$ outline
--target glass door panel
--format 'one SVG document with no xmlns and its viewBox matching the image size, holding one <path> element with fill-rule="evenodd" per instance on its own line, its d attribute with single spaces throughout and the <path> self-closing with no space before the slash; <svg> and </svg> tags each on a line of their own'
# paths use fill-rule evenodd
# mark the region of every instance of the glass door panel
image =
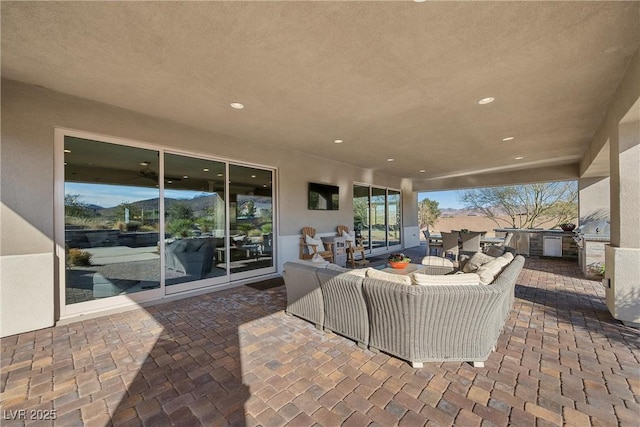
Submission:
<svg viewBox="0 0 640 427">
<path fill-rule="evenodd" d="M 371 241 L 371 247 L 374 251 L 377 248 L 387 248 L 387 221 L 386 214 L 387 210 L 386 205 L 386 190 L 382 188 L 377 188 L 373 187 L 371 190 L 371 225 L 370 229 Z"/>
<path fill-rule="evenodd" d="M 353 199 L 354 221 L 354 228 L 357 238 L 362 237 L 363 245 L 368 251 L 370 248 L 370 203 L 369 192 L 370 188 L 367 186 L 353 185 Z"/>
<path fill-rule="evenodd" d="M 401 244 L 401 215 L 400 192 L 395 190 L 388 190 L 387 204 L 388 208 L 387 214 L 388 222 L 387 241 L 389 246 L 397 246 Z"/>
<path fill-rule="evenodd" d="M 63 275 L 65 286 L 65 304 L 70 305 L 105 298 L 136 293 L 160 287 L 159 222 L 159 151 L 106 143 L 80 138 L 64 136 L 64 212 L 65 266 Z"/>
<path fill-rule="evenodd" d="M 274 209 L 273 200 L 273 171 L 238 165 L 229 165 L 229 244 L 225 259 L 229 260 L 231 274 L 266 268 L 274 267 L 273 248 L 274 239 L 273 218 Z"/>
<path fill-rule="evenodd" d="M 165 284 L 170 286 L 228 275 L 224 256 L 226 249 L 225 192 L 225 163 L 173 154 L 165 154 L 164 169 L 165 247 Z M 208 280 L 203 285 L 210 284 Z"/>
</svg>

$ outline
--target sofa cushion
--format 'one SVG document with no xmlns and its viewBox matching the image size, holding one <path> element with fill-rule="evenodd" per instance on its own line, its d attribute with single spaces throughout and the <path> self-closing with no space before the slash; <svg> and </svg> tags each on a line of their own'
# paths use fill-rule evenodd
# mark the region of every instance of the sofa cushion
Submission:
<svg viewBox="0 0 640 427">
<path fill-rule="evenodd" d="M 417 273 L 413 273 L 411 276 L 413 285 L 429 286 L 434 285 L 476 285 L 480 284 L 480 277 L 474 273 L 467 273 L 451 275 L 432 275 Z"/>
<path fill-rule="evenodd" d="M 495 257 L 485 254 L 481 252 L 477 252 L 465 263 L 462 271 L 465 273 L 472 273 L 476 271 L 480 266 L 489 262 L 495 260 Z"/>
<path fill-rule="evenodd" d="M 326 266 L 326 269 L 331 270 L 338 272 L 345 272 L 349 271 L 349 270 L 336 264 L 330 263 L 329 262 Z"/>
<path fill-rule="evenodd" d="M 485 254 L 494 257 L 498 257 L 504 254 L 505 250 L 505 246 L 492 245 L 487 248 Z"/>
<path fill-rule="evenodd" d="M 491 283 L 494 279 L 510 262 L 507 257 L 501 256 L 479 267 L 476 271 L 480 278 L 480 283 L 487 285 Z"/>
<path fill-rule="evenodd" d="M 368 268 L 366 271 L 366 277 L 402 284 L 411 285 L 412 282 L 410 277 L 406 275 L 396 274 L 386 272 L 377 270 L 373 268 Z"/>
<path fill-rule="evenodd" d="M 317 252 L 321 252 L 325 251 L 325 248 L 323 243 L 321 239 L 320 238 L 316 238 L 306 235 L 305 236 L 305 243 L 308 245 L 316 245 L 316 250 Z M 312 253 L 313 252 L 310 247 L 310 253 Z"/>
</svg>

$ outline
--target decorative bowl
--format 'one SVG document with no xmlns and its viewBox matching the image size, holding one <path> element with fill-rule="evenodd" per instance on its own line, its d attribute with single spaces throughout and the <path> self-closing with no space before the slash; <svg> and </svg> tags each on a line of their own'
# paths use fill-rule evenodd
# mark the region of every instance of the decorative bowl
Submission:
<svg viewBox="0 0 640 427">
<path fill-rule="evenodd" d="M 395 269 L 402 269 L 406 268 L 409 264 L 409 262 L 395 261 L 390 261 L 388 262 L 390 266 L 391 267 Z"/>
<path fill-rule="evenodd" d="M 565 231 L 569 232 L 574 230 L 576 226 L 577 225 L 570 223 L 566 223 L 568 224 L 561 224 L 560 226 L 563 231 Z"/>
</svg>

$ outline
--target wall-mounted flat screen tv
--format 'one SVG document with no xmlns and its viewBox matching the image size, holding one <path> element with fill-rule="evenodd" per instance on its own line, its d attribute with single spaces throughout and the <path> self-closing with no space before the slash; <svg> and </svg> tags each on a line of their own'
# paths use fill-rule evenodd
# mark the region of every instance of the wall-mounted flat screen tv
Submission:
<svg viewBox="0 0 640 427">
<path fill-rule="evenodd" d="M 308 209 L 313 210 L 339 210 L 339 187 L 332 185 L 316 183 L 309 183 L 308 200 Z"/>
</svg>

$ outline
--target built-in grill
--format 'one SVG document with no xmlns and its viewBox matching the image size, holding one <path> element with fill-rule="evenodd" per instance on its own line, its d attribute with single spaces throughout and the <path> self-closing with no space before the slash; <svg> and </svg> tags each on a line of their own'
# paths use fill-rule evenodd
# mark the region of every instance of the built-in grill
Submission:
<svg viewBox="0 0 640 427">
<path fill-rule="evenodd" d="M 587 278 L 600 278 L 605 261 L 605 245 L 609 244 L 610 240 L 610 226 L 609 221 L 603 219 L 601 220 L 594 220 L 586 222 L 574 230 L 574 239 L 578 247 L 578 255 L 579 265 L 583 273 Z"/>
</svg>

